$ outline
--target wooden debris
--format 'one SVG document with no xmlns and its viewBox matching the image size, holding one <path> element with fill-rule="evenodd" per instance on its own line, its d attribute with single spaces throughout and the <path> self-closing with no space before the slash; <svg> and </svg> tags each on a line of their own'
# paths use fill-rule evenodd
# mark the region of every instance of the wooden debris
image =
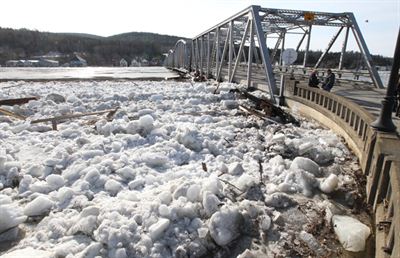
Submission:
<svg viewBox="0 0 400 258">
<path fill-rule="evenodd" d="M 266 116 L 271 117 L 279 117 L 283 124 L 284 123 L 291 123 L 298 124 L 298 123 L 295 118 L 278 106 L 275 105 L 271 102 L 265 99 L 259 98 L 258 97 L 253 95 L 246 91 L 238 89 L 233 90 L 233 91 L 250 100 L 255 104 L 255 109 L 250 109 L 253 111 L 249 111 L 251 114 L 256 115 L 255 111 L 265 119 L 266 120 Z M 267 119 L 269 121 L 277 123 L 276 121 L 269 119 Z"/>
<path fill-rule="evenodd" d="M 10 106 L 17 105 L 21 105 L 27 103 L 32 100 L 38 100 L 38 97 L 24 97 L 26 98 L 9 99 L 4 99 L 0 100 L 0 106 L 3 105 Z"/>
<path fill-rule="evenodd" d="M 206 163 L 202 162 L 202 168 L 206 173 L 208 171 Z"/>
<path fill-rule="evenodd" d="M 118 106 L 116 109 L 107 110 L 94 112 L 84 113 L 74 114 L 59 116 L 48 118 L 35 120 L 31 121 L 31 124 L 46 122 L 51 122 L 52 124 L 53 130 L 57 130 L 57 123 L 59 123 L 61 121 L 76 118 L 87 116 L 104 114 L 108 113 L 107 116 L 107 120 L 111 119 L 116 112 L 119 108 Z"/>
<path fill-rule="evenodd" d="M 21 120 L 25 120 L 27 118 L 25 117 L 17 114 L 8 110 L 0 108 L 0 113 L 1 113 L 8 116 L 16 118 Z"/>
<path fill-rule="evenodd" d="M 279 123 L 277 122 L 276 121 L 266 117 L 265 115 L 258 111 L 242 105 L 239 105 L 239 109 L 243 111 L 256 116 L 267 121 L 274 123 Z"/>
<path fill-rule="evenodd" d="M 113 119 L 113 117 L 119 108 L 118 106 L 117 108 L 116 108 L 108 113 L 106 116 L 106 117 L 108 121 L 112 121 Z"/>
<path fill-rule="evenodd" d="M 220 84 L 220 82 L 218 82 L 217 85 L 216 89 L 214 90 L 214 94 L 216 94 L 219 88 Z"/>
<path fill-rule="evenodd" d="M 246 192 L 243 191 L 238 187 L 234 185 L 228 181 L 221 178 L 219 178 L 220 181 L 230 186 L 238 192 L 237 194 L 240 195 L 244 194 Z"/>
</svg>

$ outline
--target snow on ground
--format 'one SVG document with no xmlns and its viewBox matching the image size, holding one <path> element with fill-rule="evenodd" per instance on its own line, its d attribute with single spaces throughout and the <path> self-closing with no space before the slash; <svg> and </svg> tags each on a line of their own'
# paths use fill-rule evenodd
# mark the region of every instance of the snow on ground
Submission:
<svg viewBox="0 0 400 258">
<path fill-rule="evenodd" d="M 222 83 L 218 93 L 214 94 L 214 87 L 205 83 L 171 82 L 125 82 L 107 81 L 26 83 L 22 81 L 3 83 L 0 98 L 39 96 L 39 100 L 19 106 L 9 107 L 11 111 L 26 116 L 31 120 L 65 114 L 105 110 L 120 107 L 112 121 L 107 121 L 104 115 L 79 118 L 59 124 L 58 131 L 52 131 L 50 124 L 30 124 L 0 116 L 0 252 L 9 258 L 34 253 L 40 257 L 219 257 L 324 256 L 341 252 L 330 223 L 332 216 L 349 214 L 357 203 L 357 184 L 352 174 L 358 167 L 345 145 L 332 131 L 323 129 L 311 122 L 301 121 L 300 126 L 273 124 L 240 113 L 235 107 L 246 100 L 237 100 L 229 91 L 235 85 Z"/>
</svg>

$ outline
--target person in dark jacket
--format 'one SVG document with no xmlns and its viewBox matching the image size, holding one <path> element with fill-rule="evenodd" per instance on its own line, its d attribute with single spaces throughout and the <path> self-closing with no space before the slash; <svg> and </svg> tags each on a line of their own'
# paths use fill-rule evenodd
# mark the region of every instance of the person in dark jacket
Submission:
<svg viewBox="0 0 400 258">
<path fill-rule="evenodd" d="M 326 90 L 326 91 L 330 92 L 334 85 L 335 81 L 335 77 L 334 73 L 332 73 L 331 69 L 328 69 L 327 71 L 327 75 L 325 79 L 323 84 L 322 85 L 322 89 Z"/>
<path fill-rule="evenodd" d="M 317 71 L 313 70 L 310 75 L 309 80 L 308 86 L 313 87 L 319 88 L 318 87 L 318 85 L 320 81 L 319 80 L 317 76 Z"/>
</svg>

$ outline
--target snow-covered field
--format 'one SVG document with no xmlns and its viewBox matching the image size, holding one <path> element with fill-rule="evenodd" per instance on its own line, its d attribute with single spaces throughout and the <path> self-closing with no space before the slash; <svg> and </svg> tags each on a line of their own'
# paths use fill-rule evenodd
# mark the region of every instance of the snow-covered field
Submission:
<svg viewBox="0 0 400 258">
<path fill-rule="evenodd" d="M 172 82 L 128 82 L 105 81 L 28 83 L 20 82 L 0 83 L 0 99 L 30 96 L 40 96 L 39 100 L 8 108 L 12 111 L 28 117 L 26 123 L 0 115 L 0 253 L 5 257 L 234 257 L 290 257 L 312 256 L 325 257 L 340 255 L 343 251 L 330 222 L 336 223 L 339 239 L 348 250 L 357 251 L 363 249 L 365 237 L 369 235 L 369 228 L 345 215 L 364 220 L 360 208 L 360 185 L 355 178 L 360 176 L 357 162 L 341 140 L 332 131 L 321 128 L 317 124 L 301 120 L 300 126 L 275 124 L 240 113 L 237 108 L 238 103 L 248 103 L 229 92 L 235 85 L 222 83 L 218 93 L 214 94 L 215 87 L 206 83 Z M 58 125 L 58 131 L 51 131 L 51 124 L 29 124 L 30 120 L 66 114 L 110 109 L 119 107 L 112 121 L 107 121 L 104 115 L 84 117 L 67 121 Z"/>
</svg>

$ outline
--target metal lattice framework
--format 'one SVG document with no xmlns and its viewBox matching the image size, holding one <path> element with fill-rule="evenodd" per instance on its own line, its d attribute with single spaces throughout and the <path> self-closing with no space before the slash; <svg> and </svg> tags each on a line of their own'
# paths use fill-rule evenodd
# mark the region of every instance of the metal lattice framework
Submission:
<svg viewBox="0 0 400 258">
<path fill-rule="evenodd" d="M 231 82 L 244 82 L 248 85 L 270 92 L 271 98 L 274 102 L 274 97 L 278 92 L 276 85 L 272 61 L 274 60 L 279 48 L 284 52 L 286 35 L 293 34 L 300 34 L 301 38 L 297 46 L 297 51 L 306 39 L 306 43 L 303 61 L 303 67 L 307 66 L 308 55 L 313 26 L 321 26 L 338 27 L 337 31 L 320 57 L 314 68 L 318 68 L 328 52 L 340 34 L 344 31 L 345 35 L 342 46 L 338 70 L 342 69 L 350 30 L 356 41 L 364 60 L 373 84 L 379 88 L 383 87 L 380 77 L 372 63 L 372 59 L 355 18 L 352 13 L 333 13 L 263 8 L 259 6 L 251 6 L 193 38 L 191 46 L 186 45 L 176 45 L 174 50 L 170 52 L 166 59 L 167 66 L 199 71 L 208 78 L 214 78 L 219 81 L 225 80 Z M 267 46 L 267 41 L 271 37 L 278 38 L 270 56 Z M 261 84 L 256 82 L 261 77 L 265 78 Z M 282 64 L 282 56 L 279 56 L 279 64 Z M 183 57 L 181 53 L 186 53 L 188 57 Z"/>
</svg>

